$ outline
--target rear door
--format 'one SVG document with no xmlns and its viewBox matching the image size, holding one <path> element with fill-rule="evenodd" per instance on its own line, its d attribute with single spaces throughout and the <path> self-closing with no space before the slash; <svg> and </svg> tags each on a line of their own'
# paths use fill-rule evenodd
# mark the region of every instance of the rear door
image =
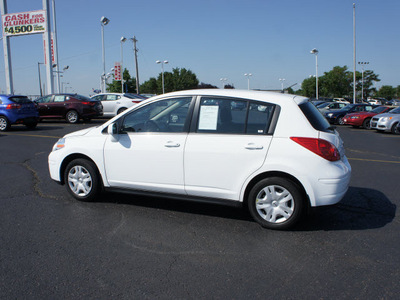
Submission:
<svg viewBox="0 0 400 300">
<path fill-rule="evenodd" d="M 235 200 L 239 200 L 240 192 L 243 184 L 249 176 L 262 166 L 266 157 L 272 137 L 268 132 L 275 106 L 271 104 L 236 99 L 213 97 L 202 97 L 199 101 L 196 111 L 196 117 L 192 125 L 192 129 L 187 139 L 184 158 L 185 176 L 185 188 L 187 195 Z"/>
</svg>

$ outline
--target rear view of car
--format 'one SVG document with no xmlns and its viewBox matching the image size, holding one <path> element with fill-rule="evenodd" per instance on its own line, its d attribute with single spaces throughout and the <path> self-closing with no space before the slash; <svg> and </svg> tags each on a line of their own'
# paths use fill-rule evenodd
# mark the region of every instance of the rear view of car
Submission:
<svg viewBox="0 0 400 300">
<path fill-rule="evenodd" d="M 7 131 L 12 124 L 23 124 L 29 128 L 35 128 L 37 124 L 39 115 L 35 104 L 31 101 L 26 96 L 4 95 L 0 95 L 0 131 Z"/>
</svg>

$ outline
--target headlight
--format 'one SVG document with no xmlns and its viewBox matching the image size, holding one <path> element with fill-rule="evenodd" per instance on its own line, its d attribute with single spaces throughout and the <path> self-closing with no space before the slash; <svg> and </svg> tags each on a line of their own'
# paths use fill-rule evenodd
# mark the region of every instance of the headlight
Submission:
<svg viewBox="0 0 400 300">
<path fill-rule="evenodd" d="M 333 113 L 328 113 L 327 115 L 328 117 L 332 117 L 333 115 Z"/>
<path fill-rule="evenodd" d="M 52 151 L 54 151 L 64 148 L 65 144 L 65 138 L 60 138 L 53 147 Z"/>
<path fill-rule="evenodd" d="M 388 121 L 392 119 L 392 117 L 383 117 L 379 120 L 383 122 L 384 122 Z"/>
</svg>

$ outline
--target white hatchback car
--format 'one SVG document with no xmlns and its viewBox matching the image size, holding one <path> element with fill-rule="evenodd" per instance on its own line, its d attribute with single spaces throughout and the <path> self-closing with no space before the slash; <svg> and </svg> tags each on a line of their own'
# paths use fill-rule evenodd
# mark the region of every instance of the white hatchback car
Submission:
<svg viewBox="0 0 400 300">
<path fill-rule="evenodd" d="M 107 117 L 111 117 L 115 116 L 125 110 L 137 104 L 146 99 L 146 98 L 140 95 L 127 93 L 105 93 L 101 94 L 96 94 L 90 98 L 96 100 L 101 101 L 103 108 L 103 116 Z"/>
<path fill-rule="evenodd" d="M 391 132 L 395 134 L 398 134 L 396 126 L 400 123 L 400 107 L 398 107 L 386 113 L 380 114 L 377 115 L 372 118 L 370 123 L 371 125 L 371 129 L 374 129 L 378 131 Z"/>
<path fill-rule="evenodd" d="M 329 205 L 339 202 L 347 191 L 351 175 L 351 168 L 344 152 L 343 142 L 335 130 L 307 98 L 270 92 L 213 89 L 182 91 L 161 95 L 145 101 L 115 117 L 102 125 L 68 134 L 57 142 L 49 156 L 49 171 L 52 179 L 66 186 L 70 194 L 80 201 L 93 201 L 102 190 L 129 192 L 133 194 L 158 196 L 247 206 L 254 219 L 264 227 L 275 229 L 285 229 L 295 224 L 310 207 Z M 238 102 L 243 104 L 243 109 L 236 109 Z"/>
</svg>

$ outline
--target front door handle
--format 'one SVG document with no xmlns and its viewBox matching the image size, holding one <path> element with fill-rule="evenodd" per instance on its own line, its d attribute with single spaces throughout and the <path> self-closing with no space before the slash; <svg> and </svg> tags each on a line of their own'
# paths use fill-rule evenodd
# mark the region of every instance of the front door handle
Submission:
<svg viewBox="0 0 400 300">
<path fill-rule="evenodd" d="M 261 145 L 257 145 L 253 143 L 250 143 L 246 145 L 245 148 L 249 150 L 259 150 L 263 149 L 263 146 Z"/>
<path fill-rule="evenodd" d="M 170 148 L 176 147 L 180 147 L 180 144 L 178 143 L 176 143 L 172 141 L 168 141 L 164 146 Z"/>
</svg>

